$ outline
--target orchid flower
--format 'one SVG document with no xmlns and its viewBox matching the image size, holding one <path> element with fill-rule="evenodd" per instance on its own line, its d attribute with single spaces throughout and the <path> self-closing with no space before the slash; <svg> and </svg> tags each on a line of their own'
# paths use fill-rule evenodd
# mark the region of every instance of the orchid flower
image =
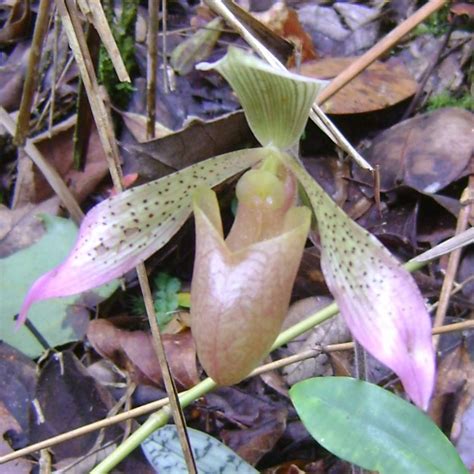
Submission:
<svg viewBox="0 0 474 474">
<path fill-rule="evenodd" d="M 198 189 L 194 201 L 198 249 L 193 286 L 193 328 L 203 365 L 224 384 L 237 380 L 263 357 L 275 336 L 278 324 L 267 322 L 267 315 L 276 314 L 275 321 L 281 317 L 273 305 L 279 296 L 284 309 L 293 269 L 288 261 L 273 263 L 268 259 L 270 254 L 292 255 L 293 265 L 298 259 L 297 254 L 279 245 L 298 246 L 296 236 L 303 235 L 306 210 L 285 205 L 273 211 L 278 218 L 247 205 L 246 196 L 258 195 L 265 188 L 250 186 L 248 192 L 242 191 L 251 179 L 247 177 L 239 183 L 242 205 L 231 233 L 224 242 L 216 200 L 211 191 L 200 186 L 213 186 L 261 161 L 270 154 L 286 169 L 285 176 L 294 175 L 309 198 L 318 227 L 322 248 L 322 266 L 327 282 L 352 333 L 365 349 L 398 374 L 410 399 L 426 410 L 433 389 L 435 372 L 434 350 L 431 341 L 430 320 L 421 295 L 412 277 L 378 240 L 351 220 L 307 173 L 295 159 L 284 152 L 298 141 L 317 93 L 325 83 L 286 72 L 277 71 L 262 61 L 232 47 L 225 58 L 214 64 L 202 64 L 201 69 L 216 69 L 229 81 L 243 106 L 250 127 L 263 148 L 242 151 L 216 157 L 151 183 L 130 190 L 102 202 L 87 215 L 81 227 L 78 241 L 66 261 L 36 282 L 27 296 L 19 320 L 24 321 L 28 308 L 33 302 L 50 297 L 74 294 L 97 286 L 125 273 L 165 244 L 190 215 L 194 188 Z M 241 330 L 249 332 L 246 327 L 255 328 L 259 338 L 266 333 L 262 346 L 256 350 L 251 334 L 247 344 L 251 353 L 247 358 L 234 355 L 245 343 L 237 337 L 235 320 L 242 319 Z M 227 320 L 230 330 L 215 313 L 199 328 L 202 312 L 212 310 L 212 297 L 222 312 L 231 315 Z M 287 203 L 287 191 L 282 192 L 280 171 L 274 177 L 275 199 Z M 214 328 L 208 325 L 217 323 L 222 343 L 210 336 Z M 241 224 L 260 219 L 261 227 Z M 234 313 L 229 306 L 231 301 L 240 303 Z M 278 270 L 282 264 L 288 267 L 288 276 Z M 214 353 L 218 348 L 222 351 L 219 364 Z M 226 365 L 229 374 L 225 376 L 222 364 Z M 251 323 L 244 310 L 256 320 Z M 233 345 L 232 330 L 237 341 Z M 237 361 L 241 366 L 232 368 Z"/>
<path fill-rule="evenodd" d="M 296 188 L 294 178 L 287 173 L 286 183 L 265 168 L 266 160 L 261 168 L 249 171 L 239 179 L 236 191 L 239 204 L 234 224 L 226 240 L 224 240 L 218 204 L 215 194 L 208 188 L 201 188 L 196 192 L 193 203 L 196 231 L 196 253 L 191 293 L 191 311 L 192 331 L 200 362 L 213 380 L 222 385 L 230 385 L 239 382 L 262 361 L 269 351 L 280 330 L 288 309 L 292 288 L 301 259 L 310 225 L 311 213 L 307 207 L 294 207 Z"/>
</svg>

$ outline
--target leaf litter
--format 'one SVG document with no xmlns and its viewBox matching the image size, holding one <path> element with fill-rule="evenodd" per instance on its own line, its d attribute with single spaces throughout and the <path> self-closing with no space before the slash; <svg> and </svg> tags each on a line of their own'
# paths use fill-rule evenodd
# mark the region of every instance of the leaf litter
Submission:
<svg viewBox="0 0 474 474">
<path fill-rule="evenodd" d="M 390 243 L 391 249 L 404 258 L 419 252 L 429 242 L 436 242 L 443 236 L 454 235 L 454 220 L 442 218 L 437 223 L 433 217 L 437 212 L 421 193 L 430 194 L 430 199 L 435 199 L 439 196 L 458 201 L 459 188 L 466 185 L 466 176 L 469 172 L 469 124 L 473 116 L 458 110 L 437 112 L 440 116 L 447 115 L 438 124 L 436 129 L 426 129 L 417 122 L 418 116 L 406 123 L 406 129 L 418 134 L 415 141 L 416 157 L 407 165 L 400 165 L 400 152 L 384 133 L 378 133 L 377 127 L 367 133 L 359 122 L 365 118 L 348 119 L 356 141 L 365 140 L 369 145 L 369 150 L 364 157 L 377 159 L 381 167 L 382 189 L 382 207 L 378 209 L 373 200 L 372 179 L 362 178 L 357 167 L 351 167 L 351 173 L 345 173 L 342 179 L 348 185 L 333 188 L 340 198 L 337 203 L 347 207 L 363 199 L 369 200 L 369 211 L 362 212 L 360 222 L 365 224 L 380 237 L 384 232 L 376 230 L 378 225 L 384 222 L 393 229 L 394 217 L 397 213 L 402 224 L 395 234 L 401 238 Z M 185 127 L 174 135 L 140 145 L 123 143 L 127 150 L 126 167 L 138 173 L 140 182 L 145 182 L 185 166 L 180 159 L 191 160 L 187 164 L 241 147 L 252 140 L 246 126 L 238 126 L 236 120 L 223 118 L 221 128 L 215 128 L 206 140 L 200 140 L 201 133 L 206 133 L 213 125 L 206 120 L 211 116 L 216 117 L 238 106 L 236 100 L 217 78 L 204 78 L 202 73 L 191 72 L 178 79 L 176 99 L 164 99 L 162 94 L 158 94 L 159 100 L 167 105 L 158 109 L 168 108 L 169 120 L 161 125 L 177 130 Z M 239 397 L 232 394 L 235 389 L 224 389 L 219 399 L 208 396 L 194 407 L 195 412 L 188 415 L 195 427 L 208 430 L 212 427 L 215 434 L 224 436 L 231 445 L 251 462 L 261 461 L 259 467 L 272 467 L 272 458 L 283 462 L 298 456 L 297 464 L 304 467 L 317 459 L 320 464 L 320 472 L 329 472 L 329 464 L 334 463 L 327 455 L 308 447 L 295 453 L 292 449 L 293 444 L 298 438 L 285 411 L 291 414 L 291 406 L 258 379 L 240 385 Z M 311 5 L 301 3 L 296 10 L 304 29 L 311 37 L 316 53 L 328 61 L 337 56 L 358 54 L 373 43 L 377 37 L 381 19 L 378 7 L 372 9 L 350 4 L 324 5 L 324 18 L 337 19 L 329 30 L 329 22 L 314 24 L 313 16 L 305 14 L 306 9 L 315 8 Z M 447 86 L 455 93 L 465 88 L 463 50 L 462 46 L 445 58 L 443 67 L 434 72 L 435 80 L 429 83 L 430 90 L 438 91 Z M 469 453 L 463 446 L 469 446 L 468 428 L 472 425 L 472 396 L 464 390 L 461 404 L 456 397 L 449 397 L 453 408 L 456 412 L 453 436 L 461 453 Z M 426 65 L 427 56 L 416 51 L 434 51 L 437 41 L 429 34 L 420 39 L 415 39 L 404 47 L 399 55 L 417 79 Z M 134 342 L 136 353 L 131 357 L 126 356 L 133 353 L 128 344 L 120 345 L 110 352 L 110 357 L 124 373 L 134 377 L 143 363 L 143 354 L 150 350 Z M 10 110 L 18 109 L 22 80 L 22 71 L 19 67 L 13 70 L 13 83 L 1 82 L 13 88 L 0 88 L 0 100 L 4 100 Z M 49 394 L 64 381 L 75 389 L 77 382 L 75 377 L 82 381 L 82 375 L 77 375 L 78 361 L 71 362 L 67 354 L 66 372 L 52 378 L 51 387 L 46 387 Z M 138 332 L 138 340 L 146 334 L 146 330 L 136 328 L 136 321 L 128 317 L 125 327 L 113 328 L 114 334 L 120 334 L 117 339 L 132 340 L 134 332 Z M 100 322 L 104 317 L 112 317 L 124 310 L 121 297 L 115 297 L 99 308 Z M 104 190 L 94 181 L 84 193 L 87 208 L 101 198 L 100 194 L 90 195 Z M 464 300 L 453 299 L 450 308 L 451 313 L 462 319 L 469 307 Z M 301 269 L 299 288 L 310 288 L 314 296 L 315 280 L 311 283 L 309 273 Z M 176 24 L 183 26 L 189 18 L 192 9 L 185 3 L 185 8 L 175 15 Z M 103 243 L 98 241 L 87 243 L 92 250 L 107 255 L 107 244 L 114 244 L 113 239 Z M 146 155 L 148 162 L 161 162 L 158 172 L 150 165 L 151 172 L 138 160 L 134 161 L 134 154 Z M 397 124 L 399 116 L 388 118 L 383 102 L 376 113 L 383 122 Z M 186 121 L 190 111 L 194 111 L 202 106 L 204 120 L 197 124 L 191 120 Z M 459 280 L 470 276 L 468 261 L 469 252 L 465 252 L 466 257 L 462 259 Z M 431 266 L 430 278 L 439 284 L 443 265 L 435 264 Z M 6 227 L 12 235 L 19 226 L 17 218 L 5 215 Z M 428 150 L 438 140 L 446 139 L 442 148 L 443 159 Z M 170 270 L 181 277 L 186 282 L 190 282 L 190 271 L 182 268 L 173 268 L 172 264 Z M 136 229 L 131 212 L 143 213 L 143 208 L 135 211 L 127 210 L 125 197 L 122 211 L 130 213 L 128 229 Z M 450 371 L 445 372 L 442 359 L 437 380 L 454 378 Z M 394 18 L 406 17 L 406 11 L 397 10 L 397 6 L 387 13 Z M 319 297 L 328 296 L 323 281 L 316 284 Z M 467 362 L 457 370 L 460 380 L 468 374 Z M 63 405 L 66 411 L 80 403 L 69 398 Z M 392 71 L 395 83 L 398 76 L 395 68 L 391 69 L 390 63 L 383 62 L 388 74 Z M 412 233 L 405 241 L 406 246 L 402 249 L 399 242 L 405 238 L 403 229 L 411 229 Z M 65 459 L 76 457 L 78 452 L 68 448 L 64 452 Z M 319 245 L 313 249 L 313 256 L 310 261 L 316 263 L 320 255 Z M 62 89 L 59 99 L 67 110 L 67 97 Z M 143 110 L 132 105 L 126 112 L 143 114 Z M 354 92 L 354 103 L 363 98 L 364 93 Z M 169 360 L 179 361 L 181 354 L 176 350 Z M 223 47 L 219 42 L 213 54 L 217 58 Z M 77 374 L 70 380 L 60 380 L 67 373 Z M 246 414 L 236 413 L 236 407 L 249 410 Z M 411 60 L 408 53 L 414 53 L 419 57 L 418 61 Z M 436 202 L 447 208 L 447 201 L 440 198 Z M 443 406 L 438 409 L 441 417 L 448 409 Z M 457 208 L 452 205 L 448 211 L 452 217 Z M 413 89 L 411 85 L 405 94 L 407 99 L 412 93 Z M 218 96 L 221 107 L 210 102 Z M 234 41 L 235 37 L 226 33 L 224 39 Z M 327 344 L 327 340 L 316 338 L 316 343 Z M 4 189 L 2 184 L 2 196 L 8 195 L 9 188 Z M 137 86 L 136 98 L 144 97 Z M 145 378 L 138 377 L 133 381 L 141 384 Z M 75 353 L 82 353 L 81 345 L 75 347 Z M 259 407 L 259 415 L 251 411 L 254 406 Z M 464 297 L 472 299 L 472 288 Z M 96 360 L 101 357 L 94 351 L 91 356 Z M 275 411 L 277 401 L 284 410 Z M 329 177 L 335 176 L 336 170 L 329 170 Z M 317 268 L 310 274 L 318 279 Z M 171 206 L 159 212 L 172 212 Z M 37 239 L 32 236 L 27 236 L 30 243 Z M 257 400 L 265 400 L 264 409 Z M 31 198 L 27 196 L 24 200 L 26 206 Z M 413 222 L 421 224 L 415 231 Z M 233 134 L 234 130 L 239 130 L 238 138 Z M 126 383 L 126 379 L 118 375 L 119 380 Z M 119 363 L 117 352 L 123 354 Z M 187 103 L 194 96 L 192 106 Z M 114 225 L 113 219 L 105 224 Z M 53 369 L 56 363 L 48 362 Z M 157 121 L 163 117 L 158 112 Z M 200 146 L 196 152 L 193 144 Z M 333 150 L 327 150 L 329 155 L 333 155 Z M 58 431 L 70 429 L 63 426 Z M 351 109 L 366 113 L 363 109 Z M 405 187 L 411 188 L 408 195 Z M 52 213 L 60 212 L 53 208 Z M 48 412 L 47 417 L 54 419 Z M 401 139 L 406 144 L 406 137 Z M 450 152 L 455 147 L 456 153 Z M 95 399 L 92 404 L 99 404 Z"/>
</svg>

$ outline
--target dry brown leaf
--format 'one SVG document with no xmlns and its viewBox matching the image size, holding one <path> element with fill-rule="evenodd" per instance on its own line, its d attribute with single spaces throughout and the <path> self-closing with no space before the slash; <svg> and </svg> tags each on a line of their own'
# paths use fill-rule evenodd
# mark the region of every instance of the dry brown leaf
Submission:
<svg viewBox="0 0 474 474">
<path fill-rule="evenodd" d="M 120 329 L 108 320 L 101 319 L 90 322 L 87 334 L 88 339 L 96 351 L 104 357 L 111 360 L 119 367 L 129 372 L 131 378 L 135 383 L 162 386 L 163 382 L 159 363 L 155 354 L 152 342 L 152 335 L 144 331 L 131 331 Z M 179 387 L 186 389 L 191 387 L 199 382 L 199 378 L 194 345 L 189 329 L 178 334 L 168 335 L 163 335 L 163 342 L 172 374 Z"/>
<path fill-rule="evenodd" d="M 372 112 L 392 106 L 410 97 L 416 92 L 417 84 L 402 64 L 386 63 L 376 61 L 334 95 L 322 105 L 322 109 L 328 114 L 352 114 Z M 338 58 L 326 58 L 303 64 L 300 70 L 300 74 L 320 79 L 330 80 L 339 74 L 358 58 L 352 57 L 342 57 Z"/>
<path fill-rule="evenodd" d="M 30 11 L 30 0 L 16 0 L 12 6 L 8 20 L 0 30 L 0 44 L 5 44 L 12 43 L 17 41 L 26 35 L 29 24 L 31 12 Z"/>
<path fill-rule="evenodd" d="M 61 123 L 53 129 L 53 135 L 50 139 L 45 133 L 34 139 L 35 144 L 44 157 L 54 166 L 67 184 L 73 194 L 80 203 L 95 189 L 98 184 L 108 173 L 108 168 L 104 152 L 96 128 L 92 129 L 88 144 L 84 170 L 75 170 L 73 162 L 73 121 L 68 121 L 66 129 Z M 17 208 L 28 203 L 37 203 L 51 197 L 54 193 L 40 171 L 33 164 L 24 152 L 20 151 L 18 162 L 18 176 L 15 191 L 13 207 Z"/>
<path fill-rule="evenodd" d="M 403 185 L 427 194 L 435 193 L 469 173 L 469 165 L 474 152 L 474 114 L 459 108 L 445 108 L 406 120 L 386 130 L 378 135 L 365 155 L 368 162 L 373 166 L 379 165 L 381 179 L 380 183 L 382 192 L 393 190 Z M 359 168 L 354 168 L 354 174 L 356 179 L 371 185 L 374 179 Z"/>
<path fill-rule="evenodd" d="M 276 33 L 292 43 L 296 45 L 297 49 L 300 53 L 300 58 L 301 62 L 306 62 L 318 58 L 310 35 L 304 29 L 299 21 L 298 14 L 294 9 L 290 8 L 282 2 L 276 2 L 270 9 L 263 13 L 258 14 L 254 14 L 259 20 Z M 295 65 L 294 55 L 292 56 L 289 63 L 289 68 Z"/>
</svg>

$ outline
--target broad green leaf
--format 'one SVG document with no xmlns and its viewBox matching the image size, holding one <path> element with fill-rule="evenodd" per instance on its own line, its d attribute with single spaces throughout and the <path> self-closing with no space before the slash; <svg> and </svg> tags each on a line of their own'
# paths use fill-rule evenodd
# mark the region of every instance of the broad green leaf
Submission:
<svg viewBox="0 0 474 474">
<path fill-rule="evenodd" d="M 189 428 L 187 428 L 189 438 L 199 474 L 256 474 L 258 471 L 248 464 L 229 448 L 216 439 L 203 432 Z M 157 473 L 184 474 L 188 473 L 175 425 L 168 425 L 156 431 L 141 444 L 146 457 Z"/>
<path fill-rule="evenodd" d="M 373 384 L 345 377 L 325 377 L 308 379 L 298 383 L 291 388 L 290 397 L 303 423 L 311 434 L 322 446 L 342 459 L 382 474 L 467 474 L 467 471 L 454 447 L 428 416 L 412 405 L 391 393 Z"/>
<path fill-rule="evenodd" d="M 38 357 L 44 350 L 37 340 L 25 326 L 15 330 L 14 316 L 19 312 L 23 300 L 30 286 L 39 276 L 58 264 L 65 258 L 72 247 L 79 231 L 72 221 L 52 216 L 44 215 L 43 219 L 46 227 L 46 233 L 37 243 L 6 258 L 0 260 L 0 329 L 1 339 L 33 358 Z M 60 300 L 45 301 L 35 306 L 30 313 L 30 319 L 49 344 L 53 347 L 81 339 L 86 329 L 87 315 L 80 317 L 81 304 L 96 303 L 108 297 L 118 287 L 118 282 L 114 282 L 85 295 L 71 297 Z"/>
<path fill-rule="evenodd" d="M 299 140 L 308 119 L 309 113 L 317 94 L 327 82 L 317 80 L 277 69 L 254 56 L 234 47 L 229 47 L 227 55 L 219 61 L 213 64 L 205 63 L 198 64 L 197 68 L 203 70 L 215 69 L 225 77 L 237 95 L 246 115 L 247 120 L 252 131 L 258 140 L 263 146 L 270 145 L 282 150 L 289 148 Z"/>
<path fill-rule="evenodd" d="M 421 294 L 413 278 L 377 239 L 353 221 L 326 193 L 316 181 L 290 156 L 280 153 L 281 159 L 295 174 L 306 193 L 316 216 L 321 244 L 321 264 L 327 285 L 337 301 L 340 311 L 353 335 L 367 351 L 394 371 L 400 378 L 408 395 L 419 407 L 427 409 L 434 385 L 435 369 L 435 359 L 431 336 L 431 322 Z"/>
<path fill-rule="evenodd" d="M 28 293 L 20 312 L 20 322 L 24 321 L 32 303 L 53 297 L 66 296 L 89 290 L 120 276 L 132 269 L 166 244 L 184 223 L 191 213 L 191 198 L 194 191 L 200 185 L 216 186 L 230 177 L 250 167 L 264 158 L 268 151 L 260 148 L 227 153 L 204 161 L 152 182 L 130 189 L 103 201 L 89 211 L 81 225 L 78 238 L 74 247 L 66 260 L 60 265 L 38 279 Z"/>
</svg>

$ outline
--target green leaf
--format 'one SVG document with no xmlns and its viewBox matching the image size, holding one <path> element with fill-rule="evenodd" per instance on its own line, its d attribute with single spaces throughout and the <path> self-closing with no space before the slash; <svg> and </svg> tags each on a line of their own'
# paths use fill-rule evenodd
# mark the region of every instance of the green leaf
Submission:
<svg viewBox="0 0 474 474">
<path fill-rule="evenodd" d="M 0 332 L 2 340 L 15 347 L 27 355 L 34 358 L 39 356 L 45 350 L 25 326 L 15 330 L 14 316 L 18 313 L 28 289 L 39 276 L 52 268 L 64 259 L 75 242 L 78 233 L 76 225 L 72 221 L 44 214 L 43 218 L 46 228 L 46 233 L 37 243 L 6 258 L 0 260 L 0 299 L 1 303 L 0 320 Z M 53 347 L 80 339 L 86 330 L 87 314 L 81 313 L 82 301 L 95 303 L 108 297 L 119 286 L 116 281 L 83 295 L 42 302 L 35 306 L 30 313 L 30 318 L 32 322 L 49 344 Z"/>
<path fill-rule="evenodd" d="M 314 438 L 324 447 L 339 457 L 367 469 L 389 474 L 464 474 L 468 472 L 455 449 L 446 437 L 426 415 L 414 406 L 391 393 L 373 384 L 345 377 L 310 378 L 293 386 L 290 391 L 290 397 L 303 423 Z"/>
<path fill-rule="evenodd" d="M 201 431 L 187 428 L 188 435 L 199 474 L 254 474 L 258 472 L 229 448 L 216 439 Z M 156 431 L 142 443 L 142 449 L 149 462 L 157 472 L 162 473 L 184 474 L 188 473 L 175 426 L 168 425 Z"/>
<path fill-rule="evenodd" d="M 226 56 L 214 64 L 200 63 L 197 68 L 203 70 L 215 69 L 225 77 L 237 95 L 243 108 L 250 127 L 255 136 L 263 146 L 271 145 L 282 150 L 289 148 L 299 140 L 308 119 L 309 113 L 317 94 L 327 82 L 313 79 L 277 69 L 254 56 L 234 47 L 230 47 Z"/>
</svg>

